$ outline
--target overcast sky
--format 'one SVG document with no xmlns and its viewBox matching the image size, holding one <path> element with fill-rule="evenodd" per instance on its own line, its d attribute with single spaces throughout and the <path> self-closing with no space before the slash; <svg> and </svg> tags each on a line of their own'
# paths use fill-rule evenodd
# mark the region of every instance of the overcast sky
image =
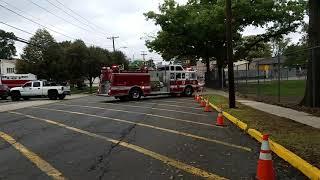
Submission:
<svg viewBox="0 0 320 180">
<path fill-rule="evenodd" d="M 112 42 L 106 38 L 109 36 L 120 36 L 115 42 L 116 49 L 120 48 L 130 58 L 141 58 L 141 51 L 148 51 L 144 44 L 146 34 L 155 34 L 160 28 L 155 26 L 152 21 L 146 21 L 143 13 L 151 10 L 156 11 L 162 0 L 80 0 L 0 0 L 0 5 L 4 6 L 38 23 L 36 24 L 19 16 L 0 6 L 0 21 L 24 30 L 33 34 L 39 28 L 44 28 L 40 25 L 46 26 L 57 41 L 80 39 L 84 40 L 89 45 L 95 45 L 112 50 Z M 13 32 L 17 36 L 25 39 L 29 39 L 31 35 L 0 23 L 0 29 Z M 248 27 L 243 34 L 247 35 L 251 35 L 263 32 L 263 29 Z M 147 58 L 152 58 L 157 61 L 162 60 L 160 56 L 156 54 L 147 52 Z M 22 49 L 26 45 L 22 43 L 16 43 L 18 55 L 22 53 Z M 300 38 L 297 34 L 289 35 L 296 42 Z M 178 0 L 179 3 L 183 3 L 187 0 Z M 77 16 L 79 13 L 82 17 Z M 70 10 L 73 10 L 76 14 Z"/>
</svg>

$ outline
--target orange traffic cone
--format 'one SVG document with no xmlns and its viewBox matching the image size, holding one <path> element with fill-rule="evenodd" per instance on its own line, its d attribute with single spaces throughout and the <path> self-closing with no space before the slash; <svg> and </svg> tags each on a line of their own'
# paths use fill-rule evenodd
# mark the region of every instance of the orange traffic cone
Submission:
<svg viewBox="0 0 320 180">
<path fill-rule="evenodd" d="M 200 107 L 201 105 L 201 107 L 205 107 L 206 105 L 206 103 L 204 99 L 205 98 L 201 99 Z"/>
<path fill-rule="evenodd" d="M 194 100 L 197 100 L 197 96 L 199 95 L 195 94 L 194 96 Z"/>
<path fill-rule="evenodd" d="M 211 109 L 209 103 L 209 99 L 207 99 L 206 104 L 204 110 L 204 112 L 211 112 Z"/>
<path fill-rule="evenodd" d="M 273 167 L 273 163 L 272 159 L 271 152 L 269 145 L 269 140 L 268 142 L 269 135 L 263 135 L 263 138 L 261 146 L 260 154 L 258 162 L 257 172 L 256 179 L 261 180 L 275 180 L 275 172 Z"/>
<path fill-rule="evenodd" d="M 199 104 L 201 100 L 201 96 L 199 94 L 197 97 L 197 101 Z"/>
<path fill-rule="evenodd" d="M 219 126 L 224 126 L 224 121 L 223 116 L 221 111 L 219 111 L 218 114 L 216 121 L 216 125 Z"/>
</svg>

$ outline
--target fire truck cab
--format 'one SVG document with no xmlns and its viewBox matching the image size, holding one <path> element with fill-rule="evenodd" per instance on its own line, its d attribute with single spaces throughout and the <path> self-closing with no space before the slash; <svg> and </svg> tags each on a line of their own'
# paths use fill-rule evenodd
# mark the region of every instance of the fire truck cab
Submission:
<svg viewBox="0 0 320 180">
<path fill-rule="evenodd" d="M 166 95 L 182 94 L 186 96 L 192 96 L 193 92 L 202 90 L 203 85 L 199 85 L 195 71 L 191 70 L 186 70 L 180 65 L 164 65 L 151 70 L 146 68 L 142 68 L 136 71 L 126 71 L 120 70 L 117 66 L 107 67 L 103 67 L 101 71 L 100 83 L 98 91 L 98 95 L 103 96 L 113 96 L 120 99 L 126 99 L 128 98 L 134 100 L 140 99 L 143 96 Z"/>
</svg>

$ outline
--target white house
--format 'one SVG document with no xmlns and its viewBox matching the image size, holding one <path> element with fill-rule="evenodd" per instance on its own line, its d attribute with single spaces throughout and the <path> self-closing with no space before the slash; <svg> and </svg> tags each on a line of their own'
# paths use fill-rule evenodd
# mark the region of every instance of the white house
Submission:
<svg viewBox="0 0 320 180">
<path fill-rule="evenodd" d="M 0 59 L 0 74 L 11 74 L 16 72 L 16 60 L 10 60 L 4 59 Z"/>
</svg>

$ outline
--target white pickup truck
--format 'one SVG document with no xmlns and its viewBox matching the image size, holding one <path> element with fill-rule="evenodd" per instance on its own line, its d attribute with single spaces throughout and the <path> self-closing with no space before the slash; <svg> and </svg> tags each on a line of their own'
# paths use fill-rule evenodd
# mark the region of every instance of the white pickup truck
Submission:
<svg viewBox="0 0 320 180">
<path fill-rule="evenodd" d="M 47 97 L 52 100 L 56 100 L 57 98 L 61 99 L 61 100 L 65 98 L 66 95 L 70 95 L 70 87 L 68 86 L 58 86 L 54 84 L 47 81 L 42 81 L 36 80 L 38 81 L 30 81 L 24 84 L 23 86 L 19 87 L 12 88 L 10 89 L 10 93 L 12 101 L 17 101 L 21 99 L 19 98 L 24 98 L 22 99 L 27 100 L 32 97 Z"/>
</svg>

